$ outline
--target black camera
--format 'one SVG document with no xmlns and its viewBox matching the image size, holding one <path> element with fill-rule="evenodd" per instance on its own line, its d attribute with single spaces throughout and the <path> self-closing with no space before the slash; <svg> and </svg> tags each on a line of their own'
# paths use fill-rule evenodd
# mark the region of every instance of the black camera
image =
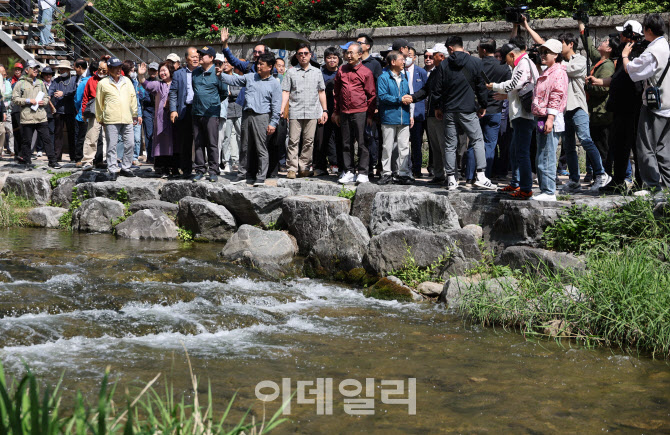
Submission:
<svg viewBox="0 0 670 435">
<path fill-rule="evenodd" d="M 622 36 L 635 41 L 637 42 L 643 39 L 644 36 L 638 34 L 633 31 L 632 26 L 633 25 L 629 24 L 623 29 Z"/>
<path fill-rule="evenodd" d="M 503 10 L 505 10 L 505 18 L 506 22 L 517 24 L 523 24 L 523 17 L 526 17 L 528 20 L 528 16 L 525 12 L 530 8 L 527 6 L 516 6 L 514 7 L 507 7 Z"/>
<path fill-rule="evenodd" d="M 573 15 L 572 18 L 575 20 L 583 22 L 584 24 L 588 24 L 589 22 L 589 14 L 588 14 L 590 7 L 589 3 L 583 3 Z"/>
<path fill-rule="evenodd" d="M 541 65 L 542 61 L 541 56 L 539 52 L 539 48 L 541 47 L 541 44 L 535 44 L 533 45 L 527 49 L 527 54 L 529 58 L 533 63 L 537 65 Z"/>
</svg>

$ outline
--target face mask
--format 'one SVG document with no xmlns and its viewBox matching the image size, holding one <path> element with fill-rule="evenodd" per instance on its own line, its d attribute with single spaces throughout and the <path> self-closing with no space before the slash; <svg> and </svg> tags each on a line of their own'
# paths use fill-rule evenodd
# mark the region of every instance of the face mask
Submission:
<svg viewBox="0 0 670 435">
<path fill-rule="evenodd" d="M 130 72 L 129 76 L 130 76 L 131 79 L 136 79 L 137 77 L 137 72 Z"/>
<path fill-rule="evenodd" d="M 405 59 L 405 67 L 410 67 L 412 64 L 413 63 L 413 59 L 410 57 L 409 57 Z"/>
<path fill-rule="evenodd" d="M 107 77 L 107 75 L 105 74 L 99 74 L 99 78 L 102 78 L 100 79 Z"/>
<path fill-rule="evenodd" d="M 63 78 L 67 78 L 70 74 L 67 72 L 63 72 L 65 73 L 61 73 L 60 76 Z"/>
</svg>

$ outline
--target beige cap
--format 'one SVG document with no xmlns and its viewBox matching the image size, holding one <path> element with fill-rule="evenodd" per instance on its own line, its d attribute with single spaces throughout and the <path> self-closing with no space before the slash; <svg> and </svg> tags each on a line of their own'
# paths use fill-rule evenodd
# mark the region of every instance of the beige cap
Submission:
<svg viewBox="0 0 670 435">
<path fill-rule="evenodd" d="M 556 39 L 550 39 L 540 46 L 547 48 L 550 51 L 555 54 L 561 54 L 562 50 L 562 43 Z"/>
<path fill-rule="evenodd" d="M 177 54 L 173 53 L 170 53 L 166 58 L 166 60 L 169 60 L 175 62 L 181 62 L 180 58 Z"/>
<path fill-rule="evenodd" d="M 59 64 L 58 64 L 56 68 L 61 69 L 59 68 L 73 69 L 71 65 L 70 61 L 66 60 L 61 60 Z"/>
</svg>

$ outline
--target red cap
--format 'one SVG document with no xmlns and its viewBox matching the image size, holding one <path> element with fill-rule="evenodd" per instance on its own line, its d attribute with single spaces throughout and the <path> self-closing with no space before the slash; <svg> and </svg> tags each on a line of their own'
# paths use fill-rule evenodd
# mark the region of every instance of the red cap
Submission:
<svg viewBox="0 0 670 435">
<path fill-rule="evenodd" d="M 15 63 L 14 67 L 15 69 L 18 68 L 22 69 L 24 68 L 23 64 L 19 63 Z"/>
</svg>

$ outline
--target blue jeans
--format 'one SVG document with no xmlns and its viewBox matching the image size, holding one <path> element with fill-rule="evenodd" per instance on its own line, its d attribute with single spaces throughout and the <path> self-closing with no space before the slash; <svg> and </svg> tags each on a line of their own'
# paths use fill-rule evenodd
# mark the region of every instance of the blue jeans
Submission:
<svg viewBox="0 0 670 435">
<path fill-rule="evenodd" d="M 605 173 L 600 154 L 590 135 L 589 122 L 589 114 L 582 109 L 577 109 L 565 112 L 565 133 L 563 142 L 568 166 L 570 181 L 579 182 L 580 177 L 578 157 L 576 149 L 576 143 L 575 134 L 579 139 L 581 144 L 593 168 L 593 175 L 601 175 Z"/>
<path fill-rule="evenodd" d="M 498 133 L 500 129 L 501 113 L 494 114 L 486 115 L 480 119 L 480 123 L 485 143 L 486 167 L 485 174 L 489 179 L 491 176 L 492 168 L 495 155 L 495 150 L 498 140 Z M 473 149 L 469 147 L 467 154 L 467 161 L 466 180 L 474 179 L 475 171 L 475 158 Z"/>
<path fill-rule="evenodd" d="M 536 132 L 537 146 L 536 162 L 538 179 L 541 192 L 544 194 L 555 195 L 556 187 L 556 154 L 558 142 L 558 135 L 554 130 L 548 134 Z"/>
<path fill-rule="evenodd" d="M 511 121 L 513 131 L 510 149 L 510 161 L 512 168 L 512 179 L 510 183 L 513 187 L 518 187 L 525 192 L 532 192 L 532 172 L 530 150 L 533 132 L 536 126 L 536 121 L 520 117 Z"/>
<path fill-rule="evenodd" d="M 147 162 L 153 158 L 153 130 L 154 126 L 153 123 L 154 115 L 153 111 L 145 110 L 143 112 L 143 122 L 145 143 L 147 155 Z"/>
<path fill-rule="evenodd" d="M 53 8 L 43 9 L 40 8 L 38 15 L 38 23 L 42 25 L 40 32 L 40 45 L 46 45 L 53 44 L 54 40 L 51 34 L 51 26 L 53 14 Z"/>
</svg>

